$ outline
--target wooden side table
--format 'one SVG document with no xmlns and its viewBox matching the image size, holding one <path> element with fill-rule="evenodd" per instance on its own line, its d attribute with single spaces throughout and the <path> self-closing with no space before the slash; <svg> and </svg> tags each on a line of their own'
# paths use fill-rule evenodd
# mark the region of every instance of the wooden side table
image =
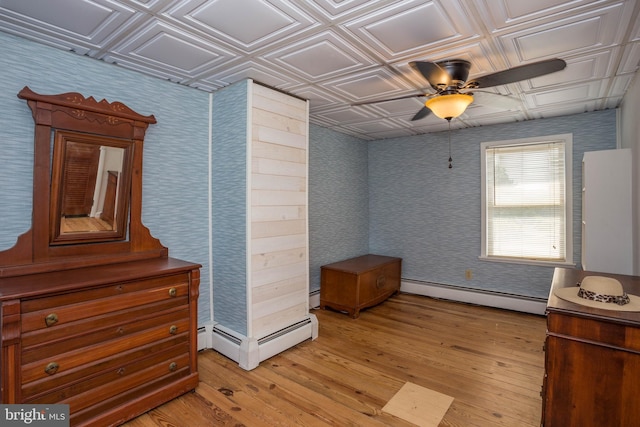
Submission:
<svg viewBox="0 0 640 427">
<path fill-rule="evenodd" d="M 361 309 L 379 304 L 394 294 L 398 293 L 400 288 L 401 268 L 401 258 L 370 254 L 322 266 L 321 273 L 320 306 L 323 310 L 327 307 L 346 312 L 353 318 L 358 318 Z"/>
</svg>

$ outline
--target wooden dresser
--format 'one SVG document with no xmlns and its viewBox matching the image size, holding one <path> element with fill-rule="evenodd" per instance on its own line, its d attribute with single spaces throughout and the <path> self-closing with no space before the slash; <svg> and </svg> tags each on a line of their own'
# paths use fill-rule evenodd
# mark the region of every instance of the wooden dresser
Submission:
<svg viewBox="0 0 640 427">
<path fill-rule="evenodd" d="M 98 101 L 77 93 L 40 95 L 25 87 L 17 96 L 26 100 L 35 122 L 34 144 L 33 209 L 31 229 L 19 236 L 14 246 L 0 252 L 0 404 L 18 404 L 24 412 L 34 411 L 37 404 L 68 404 L 71 426 L 108 426 L 121 424 L 197 386 L 197 300 L 199 292 L 200 264 L 169 258 L 168 251 L 141 221 L 143 141 L 147 125 L 155 123 L 155 117 L 141 115 L 119 102 Z M 118 182 L 102 204 L 99 199 L 98 182 L 115 177 L 117 170 Z M 80 208 L 67 201 L 76 198 L 78 187 L 72 183 L 85 183 L 79 199 L 88 202 Z M 112 207 L 101 220 L 98 212 L 105 202 Z M 80 156 L 82 152 L 99 153 L 99 156 Z"/>
<path fill-rule="evenodd" d="M 352 318 L 358 318 L 361 309 L 375 305 L 383 301 L 399 291 L 401 275 L 401 258 L 370 254 L 322 266 L 321 273 L 320 308 L 330 307 L 342 311 L 346 311 Z"/>
<path fill-rule="evenodd" d="M 593 275 L 613 277 L 619 280 L 627 293 L 640 296 L 640 277 L 600 273 L 558 268 L 554 274 L 547 310 L 547 336 L 545 346 L 545 374 L 542 394 L 543 400 L 542 427 L 583 427 L 587 426 L 616 427 L 638 425 L 640 418 L 640 406 L 638 402 L 640 393 L 640 312 L 624 312 L 598 309 L 575 304 L 556 297 L 553 292 L 556 288 L 575 286 L 586 276 Z"/>
<path fill-rule="evenodd" d="M 195 388 L 198 383 L 196 337 L 199 265 L 169 258 L 155 259 L 0 279 L 2 371 L 2 403 L 45 404 L 64 403 L 69 405 L 72 425 L 111 425 L 118 424 L 168 400 Z"/>
</svg>

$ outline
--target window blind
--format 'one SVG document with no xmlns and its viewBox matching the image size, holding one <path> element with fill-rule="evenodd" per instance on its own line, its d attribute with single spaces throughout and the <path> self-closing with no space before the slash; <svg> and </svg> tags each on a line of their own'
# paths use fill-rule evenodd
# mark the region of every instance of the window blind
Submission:
<svg viewBox="0 0 640 427">
<path fill-rule="evenodd" d="M 550 141 L 519 145 L 488 147 L 486 151 L 486 255 L 492 257 L 519 258 L 548 261 L 566 261 L 565 158 L 565 141 Z"/>
</svg>

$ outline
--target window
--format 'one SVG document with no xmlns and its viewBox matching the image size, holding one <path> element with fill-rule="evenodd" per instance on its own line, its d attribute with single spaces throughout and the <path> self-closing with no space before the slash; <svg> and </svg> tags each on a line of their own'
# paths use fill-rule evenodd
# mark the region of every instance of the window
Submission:
<svg viewBox="0 0 640 427">
<path fill-rule="evenodd" d="M 572 238 L 572 185 L 571 180 L 572 134 L 564 134 L 545 137 L 481 143 L 482 197 L 482 259 L 537 264 L 572 264 L 573 251 Z"/>
</svg>

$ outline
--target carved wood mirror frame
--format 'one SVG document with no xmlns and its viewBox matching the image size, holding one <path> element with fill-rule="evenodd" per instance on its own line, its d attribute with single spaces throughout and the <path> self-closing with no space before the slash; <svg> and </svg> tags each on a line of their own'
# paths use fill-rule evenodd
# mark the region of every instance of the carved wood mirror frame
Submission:
<svg viewBox="0 0 640 427">
<path fill-rule="evenodd" d="M 80 94 L 73 92 L 55 95 L 40 95 L 25 87 L 19 92 L 18 97 L 27 101 L 35 123 L 34 144 L 33 209 L 31 229 L 19 237 L 15 246 L 0 253 L 0 277 L 4 277 L 134 260 L 168 256 L 168 250 L 158 241 L 141 222 L 142 202 L 142 160 L 144 136 L 148 126 L 157 122 L 153 115 L 145 116 L 139 114 L 120 102 L 97 101 L 92 97 L 86 98 Z M 94 145 L 103 148 L 122 148 L 122 170 L 117 173 L 122 191 L 116 194 L 117 217 L 119 221 L 111 230 L 95 233 L 84 232 L 66 233 L 60 230 L 64 190 L 65 154 L 69 141 L 78 144 Z"/>
</svg>

